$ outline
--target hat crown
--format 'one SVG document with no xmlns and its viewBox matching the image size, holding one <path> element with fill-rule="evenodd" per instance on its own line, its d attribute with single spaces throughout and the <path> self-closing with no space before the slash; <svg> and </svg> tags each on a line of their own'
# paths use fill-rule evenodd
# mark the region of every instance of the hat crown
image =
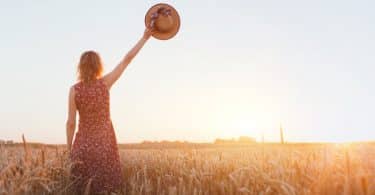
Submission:
<svg viewBox="0 0 375 195">
<path fill-rule="evenodd" d="M 168 15 L 164 16 L 166 15 L 162 15 L 158 17 L 155 22 L 155 27 L 156 27 L 158 31 L 162 32 L 166 32 L 170 31 L 173 27 L 174 25 L 173 18 L 170 16 Z"/>
<path fill-rule="evenodd" d="M 171 6 L 162 2 L 151 7 L 147 12 L 145 16 L 145 24 L 147 28 L 150 28 L 155 30 L 152 35 L 155 38 L 161 40 L 167 40 L 175 36 L 177 33 L 180 27 L 180 18 L 178 12 Z"/>
</svg>

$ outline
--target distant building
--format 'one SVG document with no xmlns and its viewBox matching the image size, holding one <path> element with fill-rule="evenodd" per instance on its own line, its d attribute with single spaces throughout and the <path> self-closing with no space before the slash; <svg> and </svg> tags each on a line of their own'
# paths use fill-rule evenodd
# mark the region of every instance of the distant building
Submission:
<svg viewBox="0 0 375 195">
<path fill-rule="evenodd" d="M 0 144 L 5 144 L 7 142 L 4 140 L 0 140 Z"/>
</svg>

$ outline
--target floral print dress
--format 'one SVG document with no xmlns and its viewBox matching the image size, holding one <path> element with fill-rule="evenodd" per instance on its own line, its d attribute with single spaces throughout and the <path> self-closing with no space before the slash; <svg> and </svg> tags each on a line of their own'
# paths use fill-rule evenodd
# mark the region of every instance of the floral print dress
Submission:
<svg viewBox="0 0 375 195">
<path fill-rule="evenodd" d="M 123 181 L 122 171 L 116 138 L 110 117 L 110 107 L 109 92 L 102 79 L 86 83 L 80 82 L 74 85 L 75 95 L 75 101 L 79 114 L 79 122 L 78 129 L 73 144 L 71 154 L 72 167 L 71 172 L 72 177 L 76 191 L 81 194 L 84 190 L 90 181 L 90 193 L 113 192 L 118 191 Z"/>
</svg>

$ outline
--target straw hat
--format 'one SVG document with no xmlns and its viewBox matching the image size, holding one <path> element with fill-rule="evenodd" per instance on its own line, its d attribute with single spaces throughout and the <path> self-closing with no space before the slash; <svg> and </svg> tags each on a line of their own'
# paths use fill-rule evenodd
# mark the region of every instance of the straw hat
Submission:
<svg viewBox="0 0 375 195">
<path fill-rule="evenodd" d="M 160 40 L 167 40 L 175 36 L 177 33 L 179 29 L 180 25 L 180 18 L 178 12 L 171 6 L 162 2 L 151 7 L 147 12 L 145 16 L 145 25 L 149 27 L 154 28 L 155 32 L 153 33 L 153 37 Z"/>
</svg>

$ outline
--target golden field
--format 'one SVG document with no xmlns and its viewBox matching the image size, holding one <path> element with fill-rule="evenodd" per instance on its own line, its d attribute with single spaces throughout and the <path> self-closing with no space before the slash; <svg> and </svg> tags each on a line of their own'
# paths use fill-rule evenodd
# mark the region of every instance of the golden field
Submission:
<svg viewBox="0 0 375 195">
<path fill-rule="evenodd" d="M 154 149 L 145 147 L 121 146 L 120 152 L 125 180 L 122 191 L 123 194 L 221 194 L 225 195 L 238 194 L 340 194 L 375 195 L 375 143 L 356 143 L 354 144 L 260 144 L 238 145 L 221 145 L 209 144 L 202 146 L 194 146 L 194 145 Z M 70 164 L 64 146 L 21 144 L 0 146 L 0 194 L 71 194 L 71 181 L 69 181 L 69 170 Z M 86 186 L 86 194 L 90 194 L 90 186 Z"/>
</svg>

